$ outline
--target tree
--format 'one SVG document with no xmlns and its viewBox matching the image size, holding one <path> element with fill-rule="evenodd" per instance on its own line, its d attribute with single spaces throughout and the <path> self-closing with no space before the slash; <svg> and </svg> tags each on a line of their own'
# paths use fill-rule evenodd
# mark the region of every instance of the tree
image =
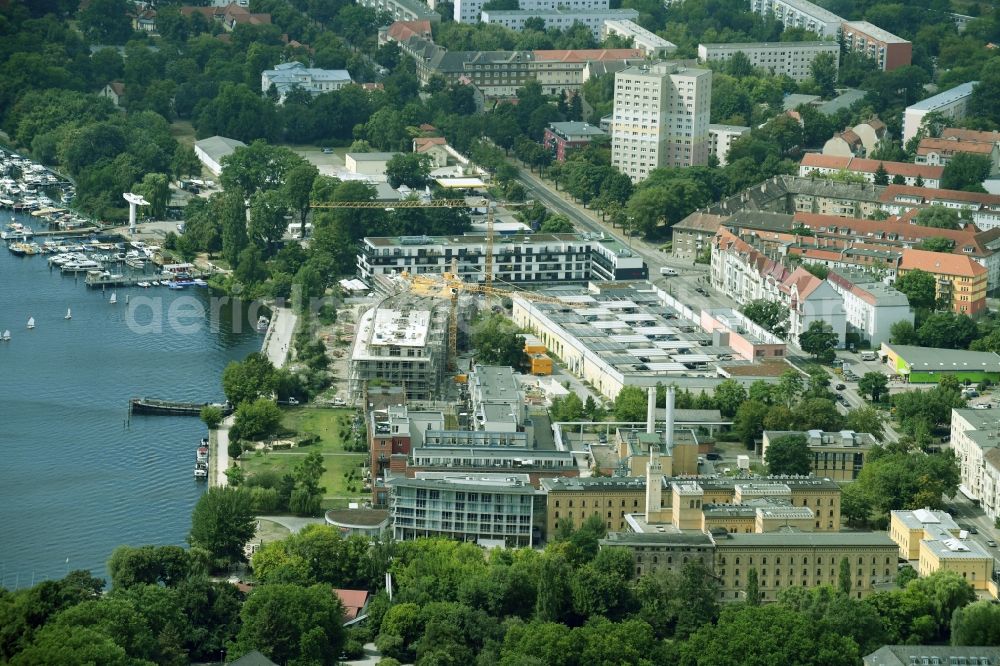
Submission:
<svg viewBox="0 0 1000 666">
<path fill-rule="evenodd" d="M 178 145 L 172 158 L 170 167 L 171 173 L 177 177 L 192 176 L 200 175 L 202 166 L 200 161 L 191 146 L 183 145 Z"/>
<path fill-rule="evenodd" d="M 806 438 L 802 435 L 795 434 L 780 436 L 769 442 L 765 455 L 765 459 L 770 475 L 807 475 L 811 472 L 812 455 L 809 450 Z"/>
<path fill-rule="evenodd" d="M 933 252 L 950 253 L 952 252 L 954 245 L 954 241 L 940 236 L 926 238 L 917 245 L 917 249 Z"/>
<path fill-rule="evenodd" d="M 775 397 L 782 401 L 787 406 L 791 406 L 803 391 L 803 382 L 801 372 L 791 368 L 784 371 L 779 378 L 775 391 Z"/>
<path fill-rule="evenodd" d="M 200 412 L 200 417 L 202 421 L 208 429 L 213 430 L 217 428 L 222 421 L 223 417 L 222 409 L 213 405 L 205 405 Z"/>
<path fill-rule="evenodd" d="M 941 179 L 940 188 L 947 189 L 980 192 L 985 192 L 982 183 L 990 176 L 991 166 L 990 158 L 985 155 L 969 153 L 956 153 L 944 168 Z"/>
<path fill-rule="evenodd" d="M 878 440 L 882 439 L 884 432 L 884 418 L 881 412 L 877 409 L 869 405 L 863 407 L 851 409 L 848 413 L 845 419 L 844 427 L 853 431 L 863 433 L 869 433 Z"/>
<path fill-rule="evenodd" d="M 223 389 L 230 403 L 237 406 L 244 402 L 251 401 L 263 397 L 270 396 L 274 389 L 273 384 L 275 369 L 270 360 L 260 352 L 252 352 L 242 362 L 232 361 L 224 369 L 222 379 Z"/>
<path fill-rule="evenodd" d="M 844 596 L 849 596 L 852 587 L 851 568 L 850 563 L 847 557 L 843 557 L 840 561 L 839 565 L 837 591 Z"/>
<path fill-rule="evenodd" d="M 934 307 L 935 301 L 935 279 L 933 275 L 919 269 L 914 269 L 903 274 L 896 278 L 894 287 L 907 296 L 912 309 L 930 309 Z"/>
<path fill-rule="evenodd" d="M 869 395 L 871 402 L 879 402 L 880 398 L 885 394 L 888 386 L 888 379 L 882 372 L 866 372 L 858 382 L 858 390 L 864 395 Z"/>
<path fill-rule="evenodd" d="M 254 192 L 250 199 L 250 217 L 248 227 L 248 237 L 261 247 L 266 248 L 283 237 L 287 227 L 286 217 L 288 213 L 287 202 L 283 192 L 276 190 Z"/>
<path fill-rule="evenodd" d="M 921 325 L 917 331 L 917 336 L 922 346 L 953 349 L 967 349 L 972 342 L 978 335 L 978 329 L 975 322 L 967 315 L 947 311 L 931 313 Z"/>
<path fill-rule="evenodd" d="M 278 663 L 306 663 L 333 666 L 339 662 L 346 636 L 342 625 L 345 611 L 337 595 L 332 593 L 328 585 L 315 585 L 307 588 L 294 585 L 275 584 L 260 586 L 253 591 L 244 604 L 240 614 L 242 623 L 234 645 L 227 656 L 237 657 L 256 649 Z"/>
<path fill-rule="evenodd" d="M 1000 645 L 1000 607 L 988 601 L 978 601 L 956 609 L 951 620 L 951 644 L 958 646 L 995 646 Z"/>
<path fill-rule="evenodd" d="M 843 418 L 838 411 L 833 400 L 825 398 L 810 398 L 802 399 L 791 411 L 791 427 L 797 430 L 804 430 L 817 429 L 829 431 L 837 430 L 841 428 Z"/>
<path fill-rule="evenodd" d="M 748 570 L 747 579 L 747 583 L 745 592 L 746 596 L 746 603 L 750 606 L 760 606 L 762 601 L 758 581 L 758 576 L 756 568 L 752 567 Z"/>
<path fill-rule="evenodd" d="M 243 560 L 243 547 L 256 533 L 256 522 L 249 493 L 245 490 L 222 487 L 210 488 L 200 499 L 193 510 L 191 528 L 188 540 L 191 545 L 207 550 L 219 563 L 224 565 Z"/>
<path fill-rule="evenodd" d="M 564 397 L 558 397 L 553 399 L 551 407 L 549 411 L 554 421 L 559 421 L 563 422 L 580 420 L 584 413 L 584 404 L 575 392 L 570 392 Z"/>
<path fill-rule="evenodd" d="M 212 199 L 212 213 L 221 220 L 222 238 L 222 254 L 231 267 L 237 265 L 240 253 L 246 248 L 248 242 L 246 212 L 242 196 L 237 192 L 228 191 Z"/>
<path fill-rule="evenodd" d="M 546 233 L 575 233 L 575 228 L 570 220 L 564 215 L 553 215 L 548 217 L 541 225 L 539 231 Z"/>
<path fill-rule="evenodd" d="M 757 439 L 761 437 L 764 430 L 764 421 L 770 409 L 767 404 L 751 399 L 742 403 L 736 411 L 733 428 L 746 448 L 752 449 Z"/>
<path fill-rule="evenodd" d="M 855 483 L 844 485 L 841 500 L 841 514 L 845 521 L 851 526 L 866 526 L 874 508 L 871 499 L 868 495 L 866 489 Z"/>
<path fill-rule="evenodd" d="M 889 180 L 888 173 L 885 168 L 883 163 L 881 161 L 874 175 L 874 184 L 877 185 L 886 186 L 889 184 Z"/>
<path fill-rule="evenodd" d="M 93 0 L 79 15 L 80 27 L 89 38 L 100 44 L 124 44 L 132 34 L 130 14 L 130 9 L 125 0 Z"/>
<path fill-rule="evenodd" d="M 477 350 L 477 362 L 487 365 L 510 366 L 516 369 L 521 369 L 526 365 L 527 357 L 524 351 L 525 341 L 523 336 L 519 335 L 515 327 L 505 318 L 499 314 L 493 314 L 477 326 L 471 338 L 472 345 Z"/>
<path fill-rule="evenodd" d="M 893 344 L 906 345 L 914 345 L 919 343 L 917 333 L 912 322 L 905 320 L 900 320 L 890 325 L 890 339 Z"/>
<path fill-rule="evenodd" d="M 147 173 L 139 184 L 134 188 L 136 192 L 142 195 L 150 203 L 149 212 L 150 218 L 161 219 L 165 216 L 170 194 L 169 187 L 169 180 L 166 174 L 160 173 Z"/>
<path fill-rule="evenodd" d="M 788 308 L 780 302 L 766 299 L 758 299 L 748 302 L 742 309 L 742 313 L 751 320 L 775 335 L 782 337 L 786 336 L 788 316 Z"/>
<path fill-rule="evenodd" d="M 400 153 L 390 158 L 386 164 L 386 175 L 389 185 L 394 188 L 404 185 L 414 190 L 422 189 L 426 186 L 430 172 L 430 159 L 428 155 L 413 153 Z"/>
<path fill-rule="evenodd" d="M 167 586 L 177 585 L 188 577 L 191 570 L 188 552 L 178 546 L 144 546 L 136 548 L 122 545 L 116 548 L 108 561 L 108 570 L 111 577 L 112 587 L 117 590 L 140 585 L 150 585 L 163 584 Z"/>
<path fill-rule="evenodd" d="M 292 168 L 286 173 L 284 183 L 281 189 L 285 203 L 289 208 L 298 213 L 300 226 L 299 233 L 300 237 L 305 237 L 305 225 L 310 210 L 312 190 L 319 170 L 311 164 L 302 164 Z"/>
<path fill-rule="evenodd" d="M 260 398 L 252 402 L 244 401 L 236 409 L 232 436 L 244 439 L 258 441 L 275 435 L 280 429 L 282 413 L 279 407 L 271 400 L 267 398 Z"/>
<path fill-rule="evenodd" d="M 727 379 L 716 386 L 713 393 L 713 400 L 724 417 L 731 417 L 735 415 L 738 408 L 747 398 L 747 392 L 743 385 L 732 379 Z"/>
<path fill-rule="evenodd" d="M 837 80 L 837 65 L 835 57 L 831 54 L 824 53 L 815 57 L 810 64 L 810 70 L 813 80 L 822 96 L 826 98 L 832 98 L 836 93 L 835 87 Z"/>
<path fill-rule="evenodd" d="M 952 497 L 957 491 L 960 474 L 957 463 L 951 451 L 916 455 L 903 452 L 888 452 L 882 449 L 874 449 L 857 478 L 849 487 L 858 486 L 852 491 L 863 494 L 871 503 L 873 510 L 882 516 L 893 510 L 921 508 L 927 506 L 940 509 L 943 505 L 943 496 Z"/>
<path fill-rule="evenodd" d="M 838 336 L 826 322 L 817 320 L 810 323 L 808 329 L 799 335 L 799 346 L 805 352 L 810 354 L 819 361 L 830 363 L 835 357 L 834 349 L 838 341 Z"/>
<path fill-rule="evenodd" d="M 940 205 L 933 205 L 928 207 L 921 209 L 916 216 L 916 223 L 920 226 L 945 229 L 956 230 L 961 228 L 960 219 L 957 211 Z"/>
<path fill-rule="evenodd" d="M 570 607 L 572 570 L 563 556 L 553 553 L 546 553 L 541 557 L 539 576 L 539 582 L 535 613 L 536 617 L 543 622 L 560 622 L 566 620 Z"/>
<path fill-rule="evenodd" d="M 640 388 L 636 386 L 624 386 L 615 398 L 613 409 L 616 420 L 628 422 L 638 422 L 645 421 L 646 417 L 647 405 L 646 393 Z"/>
<path fill-rule="evenodd" d="M 249 198 L 254 192 L 282 188 L 286 176 L 295 168 L 306 164 L 305 160 L 287 147 L 270 145 L 264 141 L 258 140 L 245 147 L 237 147 L 234 152 L 222 159 L 221 183 L 227 192 L 238 191 L 245 198 Z"/>
</svg>

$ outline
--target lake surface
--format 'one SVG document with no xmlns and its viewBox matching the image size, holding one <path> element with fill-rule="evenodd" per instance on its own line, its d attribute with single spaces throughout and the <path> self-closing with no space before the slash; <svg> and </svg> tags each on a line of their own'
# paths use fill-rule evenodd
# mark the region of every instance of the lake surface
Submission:
<svg viewBox="0 0 1000 666">
<path fill-rule="evenodd" d="M 263 338 L 248 321 L 247 306 L 219 305 L 205 289 L 118 288 L 116 305 L 109 304 L 110 293 L 87 288 L 83 281 L 50 269 L 46 255 L 15 257 L 0 241 L 0 331 L 10 329 L 12 340 L 0 343 L 0 584 L 11 589 L 83 568 L 105 578 L 107 558 L 116 545 L 183 544 L 189 528 L 191 511 L 207 484 L 193 480 L 195 449 L 206 431 L 198 418 L 128 415 L 128 398 L 142 396 L 201 402 L 222 401 L 221 372 L 228 362 L 259 350 Z M 1 229 L 10 222 L 11 212 L 0 211 Z M 30 216 L 16 215 L 17 220 L 42 228 Z M 34 317 L 37 328 L 28 331 L 27 318 Z M 67 309 L 72 307 L 72 319 L 64 319 Z"/>
</svg>

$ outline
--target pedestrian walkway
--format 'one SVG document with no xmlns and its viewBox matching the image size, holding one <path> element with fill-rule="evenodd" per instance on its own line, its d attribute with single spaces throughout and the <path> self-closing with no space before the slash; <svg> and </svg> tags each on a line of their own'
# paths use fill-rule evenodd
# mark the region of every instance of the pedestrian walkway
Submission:
<svg viewBox="0 0 1000 666">
<path fill-rule="evenodd" d="M 228 452 L 229 440 L 229 430 L 232 426 L 234 422 L 234 416 L 230 415 L 223 420 L 216 432 L 216 451 L 212 454 L 216 463 L 215 472 L 215 478 L 210 480 L 213 486 L 222 488 L 228 486 L 228 478 L 225 473 L 229 466 L 229 456 Z"/>
<path fill-rule="evenodd" d="M 276 368 L 282 368 L 287 361 L 297 320 L 295 313 L 289 308 L 279 308 L 275 307 L 273 312 L 263 344 L 263 352 Z"/>
</svg>

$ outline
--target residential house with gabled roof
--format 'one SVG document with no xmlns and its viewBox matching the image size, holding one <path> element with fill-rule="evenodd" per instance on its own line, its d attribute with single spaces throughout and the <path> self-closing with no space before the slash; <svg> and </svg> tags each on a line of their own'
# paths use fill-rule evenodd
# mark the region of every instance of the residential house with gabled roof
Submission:
<svg viewBox="0 0 1000 666">
<path fill-rule="evenodd" d="M 982 132 L 949 128 L 942 131 L 941 137 L 927 137 L 921 138 L 916 151 L 915 160 L 916 164 L 925 164 L 946 166 L 956 154 L 967 153 L 985 156 L 989 158 L 991 165 L 990 176 L 995 176 L 1000 170 L 1000 133 L 992 132 Z"/>
<path fill-rule="evenodd" d="M 100 96 L 111 100 L 116 107 L 120 107 L 125 94 L 125 84 L 121 81 L 111 81 L 97 94 Z"/>
<path fill-rule="evenodd" d="M 189 17 L 196 13 L 202 14 L 206 19 L 219 21 L 227 31 L 232 31 L 236 25 L 271 25 L 271 15 L 267 13 L 252 13 L 245 7 L 234 2 L 222 7 L 181 6 L 180 12 L 184 17 Z"/>
<path fill-rule="evenodd" d="M 826 281 L 814 275 L 804 268 L 800 266 L 786 278 L 779 288 L 784 295 L 789 308 L 788 339 L 799 347 L 799 336 L 808 330 L 812 323 L 817 321 L 827 324 L 837 336 L 837 348 L 843 348 L 846 340 L 846 316 L 841 295 Z"/>
</svg>

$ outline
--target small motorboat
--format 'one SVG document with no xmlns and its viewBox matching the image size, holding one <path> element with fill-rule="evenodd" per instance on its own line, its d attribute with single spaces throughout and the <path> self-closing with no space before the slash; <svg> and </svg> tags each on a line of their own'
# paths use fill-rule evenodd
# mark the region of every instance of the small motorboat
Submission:
<svg viewBox="0 0 1000 666">
<path fill-rule="evenodd" d="M 199 466 L 194 468 L 194 477 L 200 480 L 207 479 L 208 471 L 203 467 Z"/>
<path fill-rule="evenodd" d="M 161 286 L 161 282 L 155 280 L 150 283 L 152 287 L 153 286 Z"/>
<path fill-rule="evenodd" d="M 35 321 L 33 317 L 29 317 L 28 321 L 27 322 L 27 328 L 30 329 L 34 329 L 35 327 Z"/>
<path fill-rule="evenodd" d="M 151 285 L 151 283 L 144 281 L 142 281 L 137 283 L 137 287 L 138 286 L 142 288 L 149 288 Z"/>
<path fill-rule="evenodd" d="M 72 315 L 71 310 L 69 307 L 67 310 L 66 316 L 65 314 L 64 319 L 68 320 L 72 319 Z"/>
<path fill-rule="evenodd" d="M 256 325 L 257 331 L 262 332 L 267 330 L 270 323 L 270 320 L 266 317 L 260 316 L 258 320 Z"/>
</svg>

